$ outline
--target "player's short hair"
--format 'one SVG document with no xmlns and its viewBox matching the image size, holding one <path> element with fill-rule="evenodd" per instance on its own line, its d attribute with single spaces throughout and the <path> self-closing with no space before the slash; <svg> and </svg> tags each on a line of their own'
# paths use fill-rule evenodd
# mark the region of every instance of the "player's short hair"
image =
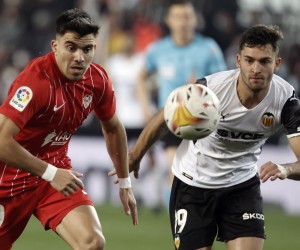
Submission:
<svg viewBox="0 0 300 250">
<path fill-rule="evenodd" d="M 61 14 L 56 20 L 56 34 L 63 35 L 67 32 L 69 31 L 78 33 L 80 36 L 84 36 L 90 34 L 94 34 L 92 35 L 97 36 L 100 28 L 97 24 L 94 23 L 90 16 L 86 12 L 81 10 L 77 8 L 73 8 L 66 11 Z"/>
<path fill-rule="evenodd" d="M 281 31 L 278 26 L 272 25 L 266 25 L 260 24 L 249 28 L 242 34 L 240 42 L 240 50 L 243 50 L 245 46 L 246 47 L 251 47 L 249 48 L 260 46 L 264 46 L 268 44 L 270 44 L 275 52 L 278 53 L 279 51 L 280 43 L 282 39 L 283 41 L 283 35 Z"/>
<path fill-rule="evenodd" d="M 191 0 L 170 0 L 168 1 L 167 2 L 167 9 L 169 10 L 172 6 L 177 5 L 182 5 L 189 4 L 194 7 L 194 6 Z"/>
</svg>

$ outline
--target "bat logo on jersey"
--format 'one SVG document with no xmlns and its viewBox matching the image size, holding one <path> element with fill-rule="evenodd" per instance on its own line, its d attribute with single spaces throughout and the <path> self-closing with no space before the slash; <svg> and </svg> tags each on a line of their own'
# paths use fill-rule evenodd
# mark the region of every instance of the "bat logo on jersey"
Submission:
<svg viewBox="0 0 300 250">
<path fill-rule="evenodd" d="M 273 114 L 269 112 L 265 113 L 262 116 L 261 120 L 262 124 L 266 127 L 269 127 L 273 125 L 274 121 L 275 118 Z"/>
<path fill-rule="evenodd" d="M 19 111 L 21 111 L 22 112 L 26 107 L 32 98 L 33 94 L 31 89 L 30 88 L 26 86 L 22 86 L 17 90 L 12 98 L 9 103 L 10 105 Z"/>
<path fill-rule="evenodd" d="M 86 108 L 90 105 L 90 104 L 92 101 L 92 95 L 86 95 L 82 97 L 82 103 L 85 109 Z"/>
<path fill-rule="evenodd" d="M 50 146 L 62 145 L 66 144 L 69 140 L 71 137 L 73 135 L 67 132 L 61 132 L 57 134 L 54 129 L 54 131 L 49 134 L 45 137 L 44 141 L 41 147 L 42 147 L 50 143 L 51 143 Z"/>
</svg>

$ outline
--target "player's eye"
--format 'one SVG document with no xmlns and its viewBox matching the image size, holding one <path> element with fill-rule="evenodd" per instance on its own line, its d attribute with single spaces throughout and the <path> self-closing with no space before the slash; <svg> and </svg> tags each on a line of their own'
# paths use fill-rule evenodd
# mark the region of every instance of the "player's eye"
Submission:
<svg viewBox="0 0 300 250">
<path fill-rule="evenodd" d="M 68 51 L 73 52 L 77 49 L 73 46 L 71 45 L 70 45 L 68 46 L 67 47 Z"/>
<path fill-rule="evenodd" d="M 265 59 L 261 61 L 261 64 L 265 65 L 270 63 L 272 61 L 268 59 Z"/>
<path fill-rule="evenodd" d="M 83 49 L 84 53 L 86 53 L 86 54 L 92 51 L 92 47 L 87 47 Z"/>
</svg>

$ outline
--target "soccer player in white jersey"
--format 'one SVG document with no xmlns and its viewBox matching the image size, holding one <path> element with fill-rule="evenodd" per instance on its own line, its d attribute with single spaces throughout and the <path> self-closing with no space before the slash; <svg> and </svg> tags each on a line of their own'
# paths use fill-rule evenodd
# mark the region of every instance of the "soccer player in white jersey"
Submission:
<svg viewBox="0 0 300 250">
<path fill-rule="evenodd" d="M 67 155 L 70 138 L 91 112 L 95 112 L 102 126 L 108 152 L 116 169 L 120 184 L 120 197 L 126 213 L 132 216 L 133 224 L 137 224 L 137 215 L 136 202 L 131 189 L 127 160 L 127 143 L 124 127 L 116 115 L 116 101 L 111 82 L 103 68 L 92 62 L 96 46 L 95 39 L 100 27 L 92 21 L 88 14 L 78 9 L 71 9 L 61 14 L 56 21 L 56 37 L 51 41 L 52 52 L 38 58 L 29 63 L 11 85 L 8 96 L 0 107 L 0 250 L 6 250 L 11 249 L 14 242 L 20 236 L 32 214 L 38 218 L 46 230 L 51 229 L 67 242 L 72 249 L 104 249 L 105 241 L 98 216 L 90 198 L 83 189 L 83 184 L 79 178 L 83 175 L 72 171 L 71 159 Z"/>
<path fill-rule="evenodd" d="M 281 60 L 278 56 L 279 44 L 283 37 L 281 31 L 275 26 L 257 25 L 246 30 L 241 37 L 239 52 L 236 57 L 237 69 L 213 74 L 197 81 L 196 84 L 204 84 L 214 91 L 220 100 L 221 106 L 221 120 L 216 130 L 208 136 L 195 142 L 183 140 L 177 151 L 173 162 L 172 169 L 175 177 L 173 183 L 170 202 L 170 217 L 175 249 L 186 250 L 211 250 L 215 238 L 226 243 L 227 250 L 261 250 L 265 239 L 263 207 L 257 161 L 263 145 L 268 138 L 275 133 L 280 126 L 284 127 L 291 147 L 298 159 L 296 163 L 288 163 L 281 165 L 271 162 L 265 164 L 261 177 L 263 181 L 269 178 L 293 178 L 295 173 L 299 172 L 300 164 L 300 104 L 293 88 L 289 83 L 275 74 L 281 64 Z M 140 162 L 143 156 L 153 143 L 166 133 L 167 129 L 163 115 L 163 109 L 153 117 L 144 129 L 136 143 L 130 151 L 130 169 L 138 176 Z"/>
</svg>

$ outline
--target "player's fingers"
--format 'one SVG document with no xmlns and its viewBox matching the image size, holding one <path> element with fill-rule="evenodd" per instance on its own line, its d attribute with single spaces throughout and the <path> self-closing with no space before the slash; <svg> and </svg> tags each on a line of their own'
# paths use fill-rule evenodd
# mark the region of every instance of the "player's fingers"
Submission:
<svg viewBox="0 0 300 250">
<path fill-rule="evenodd" d="M 139 171 L 134 171 L 134 176 L 137 180 L 139 177 Z"/>
<path fill-rule="evenodd" d="M 74 171 L 72 171 L 72 175 L 73 174 L 78 178 L 82 177 L 83 175 L 84 174 Z"/>
<path fill-rule="evenodd" d="M 138 225 L 138 214 L 137 205 L 135 200 L 133 196 L 130 200 L 129 204 L 132 218 L 133 225 Z"/>
<path fill-rule="evenodd" d="M 73 189 L 76 190 L 77 190 L 78 187 L 82 189 L 84 188 L 84 184 L 83 183 L 80 179 L 76 178 L 73 183 L 75 184 L 71 184 Z"/>
<path fill-rule="evenodd" d="M 265 171 L 263 171 L 262 173 L 261 171 L 260 178 L 263 183 L 267 181 L 271 176 L 270 174 L 269 176 L 269 173 Z"/>
<path fill-rule="evenodd" d="M 108 176 L 112 176 L 116 175 L 116 170 L 114 169 L 108 172 Z"/>
<path fill-rule="evenodd" d="M 125 188 L 120 188 L 120 195 L 121 201 L 123 205 L 124 212 L 128 215 L 130 215 L 130 209 L 128 201 L 129 201 L 128 192 L 129 189 Z"/>
<path fill-rule="evenodd" d="M 64 196 L 68 196 L 74 193 L 75 192 L 72 188 L 68 187 L 65 187 L 61 192 Z"/>
</svg>

